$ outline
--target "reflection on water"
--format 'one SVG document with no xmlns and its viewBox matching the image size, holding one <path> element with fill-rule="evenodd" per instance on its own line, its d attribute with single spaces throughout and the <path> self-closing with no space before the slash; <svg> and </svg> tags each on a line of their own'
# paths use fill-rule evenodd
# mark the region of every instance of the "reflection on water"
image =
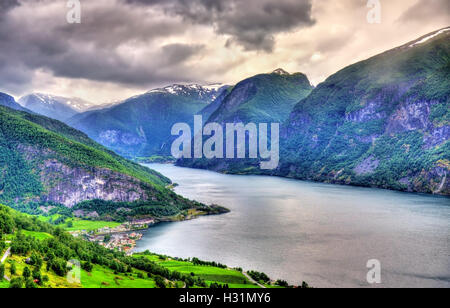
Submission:
<svg viewBox="0 0 450 308">
<path fill-rule="evenodd" d="M 304 280 L 317 287 L 368 287 L 366 280 L 366 262 L 371 259 L 379 259 L 382 264 L 382 287 L 450 287 L 450 198 L 395 192 L 390 191 L 313 183 L 272 177 L 242 176 L 225 175 L 206 171 L 181 168 L 170 165 L 151 164 L 150 167 L 164 174 L 180 185 L 175 191 L 188 198 L 211 204 L 216 203 L 231 209 L 231 213 L 218 216 L 203 217 L 192 221 L 159 225 L 149 229 L 136 249 L 142 251 L 148 249 L 154 252 L 179 257 L 198 257 L 205 260 L 214 260 L 228 265 L 264 271 L 273 278 L 282 278 L 297 284 Z"/>
</svg>

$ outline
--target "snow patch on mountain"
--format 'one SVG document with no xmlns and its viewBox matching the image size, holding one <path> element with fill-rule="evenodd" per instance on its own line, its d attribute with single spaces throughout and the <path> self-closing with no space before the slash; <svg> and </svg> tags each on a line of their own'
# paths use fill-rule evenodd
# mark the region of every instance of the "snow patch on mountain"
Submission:
<svg viewBox="0 0 450 308">
<path fill-rule="evenodd" d="M 425 37 L 414 43 L 409 46 L 410 47 L 414 47 L 416 46 L 424 43 L 435 37 L 436 37 L 445 32 L 450 31 L 450 27 L 441 30 L 435 33 Z"/>
<path fill-rule="evenodd" d="M 168 94 L 184 96 L 196 96 L 200 99 L 210 102 L 216 99 L 218 96 L 226 86 L 222 84 L 216 83 L 218 84 L 210 84 L 205 86 L 197 84 L 174 84 L 163 88 L 159 88 L 151 90 L 147 92 L 148 94 L 155 93 Z"/>
<path fill-rule="evenodd" d="M 26 105 L 30 103 L 30 99 L 35 98 L 41 103 L 49 106 L 61 104 L 71 108 L 78 112 L 83 112 L 95 106 L 94 104 L 79 98 L 69 98 L 51 95 L 49 94 L 35 93 L 22 97 L 19 101 L 20 104 L 26 107 Z"/>
</svg>

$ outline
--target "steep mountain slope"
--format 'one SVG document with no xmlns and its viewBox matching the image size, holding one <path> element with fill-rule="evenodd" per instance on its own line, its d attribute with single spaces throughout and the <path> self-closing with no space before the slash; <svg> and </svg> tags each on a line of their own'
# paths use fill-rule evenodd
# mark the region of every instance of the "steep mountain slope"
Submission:
<svg viewBox="0 0 450 308">
<path fill-rule="evenodd" d="M 450 27 L 427 35 L 407 44 L 348 67 L 333 75 L 313 90 L 311 94 L 296 105 L 287 122 L 282 125 L 280 164 L 278 169 L 269 172 L 260 170 L 258 160 L 179 160 L 178 165 L 210 169 L 221 172 L 247 174 L 266 174 L 333 183 L 367 186 L 409 191 L 450 195 L 450 189 Z M 246 118 L 239 113 L 230 113 L 225 107 L 217 110 L 212 119 L 236 120 Z M 234 105 L 229 103 L 231 111 Z"/>
<path fill-rule="evenodd" d="M 15 110 L 26 111 L 30 111 L 25 108 L 24 108 L 19 104 L 17 103 L 13 97 L 4 93 L 0 92 L 0 106 L 3 106 L 11 108 Z"/>
<path fill-rule="evenodd" d="M 19 99 L 19 104 L 28 109 L 38 114 L 62 121 L 65 121 L 73 116 L 77 114 L 88 110 L 94 107 L 93 104 L 78 98 L 68 98 L 50 95 L 46 94 L 35 93 L 23 97 Z"/>
<path fill-rule="evenodd" d="M 118 105 L 108 109 L 88 112 L 75 117 L 68 121 L 70 125 L 88 134 L 91 138 L 124 156 L 133 157 L 137 156 L 170 155 L 171 135 L 171 127 L 178 122 L 192 123 L 194 114 L 200 111 L 219 95 L 225 88 L 221 86 L 210 86 L 204 87 L 197 85 L 174 85 L 169 87 L 153 90 L 145 94 L 131 98 Z"/>
<path fill-rule="evenodd" d="M 224 88 L 221 94 L 216 97 L 213 101 L 199 112 L 199 115 L 202 115 L 203 119 L 209 119 L 213 113 L 217 111 L 217 110 L 221 105 L 224 100 L 232 90 L 234 88 L 232 87 L 227 87 L 229 86 L 225 87 Z"/>
<path fill-rule="evenodd" d="M 291 115 L 282 139 L 282 164 L 277 174 L 295 178 L 387 188 L 420 192 L 450 194 L 450 186 L 448 178 L 450 173 L 450 29 L 437 31 L 410 43 L 348 67 L 330 77 L 313 91 L 309 97 L 299 103 Z"/>
<path fill-rule="evenodd" d="M 301 73 L 290 74 L 281 69 L 278 69 L 269 74 L 262 74 L 251 77 L 242 81 L 235 86 L 229 88 L 218 97 L 217 100 L 208 106 L 200 113 L 203 117 L 204 123 L 209 122 L 215 122 L 223 124 L 228 123 L 278 123 L 283 124 L 287 119 L 294 106 L 302 99 L 309 95 L 313 89 L 307 77 Z M 247 169 L 249 165 L 257 164 L 257 160 L 211 160 L 205 159 L 183 159 L 178 161 L 176 165 L 188 167 L 212 169 L 212 170 L 232 172 L 243 169 Z M 210 137 L 205 136 L 204 141 Z"/>
<path fill-rule="evenodd" d="M 154 171 L 124 159 L 91 140 L 84 134 L 58 121 L 40 116 L 14 110 L 0 106 L 0 202 L 13 207 L 23 209 L 35 208 L 41 205 L 63 205 L 71 208 L 83 201 L 98 199 L 116 202 L 138 202 L 141 207 L 140 213 L 144 215 L 152 211 L 152 207 L 158 207 L 160 213 L 165 208 L 167 213 L 174 214 L 183 209 L 198 208 L 208 211 L 203 205 L 185 199 L 165 188 L 171 181 Z M 138 207 L 137 203 L 132 206 Z"/>
<path fill-rule="evenodd" d="M 306 97 L 313 89 L 307 77 L 302 73 L 289 74 L 283 70 L 279 69 L 270 74 L 263 74 L 252 77 L 242 81 L 232 88 L 216 110 L 209 119 L 210 122 L 229 123 L 238 122 L 242 122 L 246 123 L 251 122 L 259 123 L 284 122 L 288 117 L 293 108 L 298 101 Z"/>
</svg>

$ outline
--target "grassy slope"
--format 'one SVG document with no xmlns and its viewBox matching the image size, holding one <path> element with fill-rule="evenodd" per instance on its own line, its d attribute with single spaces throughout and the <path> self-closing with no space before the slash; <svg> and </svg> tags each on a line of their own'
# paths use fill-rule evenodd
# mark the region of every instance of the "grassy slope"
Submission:
<svg viewBox="0 0 450 308">
<path fill-rule="evenodd" d="M 105 258 L 111 262 L 120 260 L 123 256 L 100 247 L 61 233 L 49 224 L 0 205 L 0 230 L 7 230 L 9 224 L 14 229 L 31 238 L 35 238 L 33 246 L 38 246 L 38 242 L 44 247 L 54 247 L 55 252 L 66 253 L 68 259 L 77 258 L 81 255 L 99 254 L 98 257 Z M 131 273 L 116 272 L 111 268 L 95 264 L 91 273 L 81 270 L 81 284 L 69 284 L 66 277 L 56 275 L 52 270 L 46 271 L 47 263 L 44 259 L 40 274 L 48 276 L 49 281 L 44 287 L 61 288 L 151 288 L 155 287 L 155 282 L 153 278 L 138 278 L 138 274 L 147 277 L 147 273 L 134 267 Z M 145 258 L 170 271 L 176 271 L 180 273 L 189 275 L 194 272 L 194 278 L 203 278 L 208 283 L 228 284 L 232 288 L 253 288 L 257 287 L 249 282 L 243 274 L 236 270 L 219 268 L 210 266 L 195 266 L 191 262 L 175 261 L 165 257 L 163 259 L 155 255 L 146 255 Z M 13 262 L 17 268 L 17 272 L 12 278 L 20 277 L 26 265 L 25 260 L 32 254 L 29 252 L 23 255 L 12 255 L 5 261 L 6 273 L 9 277 L 11 265 Z M 31 249 L 44 257 L 48 251 L 39 248 Z M 171 286 L 183 287 L 184 283 L 180 281 L 171 281 Z M 7 231 L 8 235 L 5 239 L 14 241 L 14 234 Z M 8 287 L 9 283 L 0 280 L 0 288 Z M 134 255 L 131 259 L 143 257 L 141 255 Z M 55 248 L 57 242 L 61 247 Z M 24 237 L 24 241 L 31 241 Z M 51 246 L 45 246 L 52 242 Z"/>
<path fill-rule="evenodd" d="M 116 274 L 110 269 L 101 266 L 95 265 L 91 273 L 82 270 L 81 275 L 81 286 L 84 288 L 155 288 L 156 285 L 153 279 L 148 278 L 142 279 L 137 277 L 136 275 L 126 276 L 122 274 Z"/>
<path fill-rule="evenodd" d="M 62 228 L 67 231 L 83 231 L 81 230 L 90 231 L 94 231 L 101 228 L 108 227 L 112 228 L 116 227 L 121 224 L 117 222 L 105 221 L 96 221 L 86 220 L 75 218 L 68 218 L 64 223 L 57 225 L 57 226 Z M 39 220 L 46 222 L 48 222 L 52 219 L 54 221 L 60 217 L 60 215 L 56 214 L 51 216 L 38 216 Z M 67 224 L 69 221 L 72 222 L 73 227 L 68 227 Z"/>
<path fill-rule="evenodd" d="M 91 273 L 81 270 L 81 284 L 73 283 L 75 284 L 68 283 L 67 279 L 56 275 L 51 271 L 46 271 L 46 262 L 44 262 L 41 272 L 49 277 L 49 282 L 45 287 L 52 288 L 155 288 L 156 285 L 153 279 L 147 278 L 143 279 L 139 278 L 135 274 L 128 276 L 121 274 L 115 274 L 113 270 L 101 266 L 95 265 Z M 11 261 L 15 263 L 17 270 L 17 274 L 9 278 L 13 278 L 22 276 L 23 270 L 26 265 L 25 262 L 26 257 L 12 256 L 5 262 L 7 275 L 10 276 Z M 0 281 L 0 288 L 8 288 L 10 283 L 5 280 Z"/>
<path fill-rule="evenodd" d="M 232 269 L 226 269 L 209 266 L 198 266 L 190 262 L 167 259 L 163 260 L 158 255 L 146 255 L 145 257 L 167 268 L 172 271 L 177 271 L 181 273 L 188 274 L 194 273 L 195 277 L 199 277 L 205 280 L 209 284 L 215 282 L 221 284 L 228 284 L 230 288 L 258 288 L 258 286 L 254 285 L 239 271 Z M 138 257 L 142 255 L 137 254 L 134 256 Z"/>
<path fill-rule="evenodd" d="M 24 230 L 22 233 L 27 236 L 31 236 L 39 240 L 43 240 L 54 237 L 51 234 L 43 232 L 30 231 Z"/>
</svg>

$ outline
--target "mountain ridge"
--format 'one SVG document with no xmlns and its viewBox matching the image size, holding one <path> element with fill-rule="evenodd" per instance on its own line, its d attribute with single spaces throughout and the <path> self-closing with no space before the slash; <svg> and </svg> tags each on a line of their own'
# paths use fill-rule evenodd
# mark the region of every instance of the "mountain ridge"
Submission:
<svg viewBox="0 0 450 308">
<path fill-rule="evenodd" d="M 75 115 L 88 110 L 91 108 L 95 108 L 94 104 L 78 98 L 71 98 L 40 93 L 31 93 L 20 98 L 18 102 L 21 106 L 38 114 L 61 121 L 65 121 Z"/>
<path fill-rule="evenodd" d="M 208 169 L 221 172 L 243 174 L 262 174 L 331 183 L 384 188 L 405 191 L 450 195 L 450 185 L 448 177 L 450 171 L 450 31 L 437 30 L 408 43 L 342 69 L 314 88 L 310 94 L 295 105 L 286 122 L 282 125 L 280 163 L 278 169 L 267 172 L 259 170 L 259 160 L 223 160 L 219 162 L 202 160 L 179 160 L 177 165 Z"/>
<path fill-rule="evenodd" d="M 210 122 L 218 122 L 222 123 L 229 122 L 263 122 L 267 123 L 276 122 L 284 122 L 292 109 L 298 101 L 307 96 L 312 91 L 313 87 L 305 74 L 300 73 L 290 74 L 280 69 L 276 69 L 273 73 L 267 74 L 259 74 L 245 79 L 234 86 L 223 100 L 215 112 L 214 111 L 209 119 Z"/>
<path fill-rule="evenodd" d="M 11 96 L 5 93 L 1 92 L 0 93 L 0 106 L 3 106 L 8 107 L 12 109 L 20 111 L 24 111 L 31 112 L 31 111 L 23 107 L 15 101 L 15 99 Z"/>
<path fill-rule="evenodd" d="M 69 120 L 68 124 L 88 134 L 91 138 L 124 156 L 129 157 L 160 155 L 170 156 L 171 128 L 174 124 L 181 122 L 193 123 L 193 116 L 209 105 L 228 86 L 217 85 L 213 86 L 187 85 L 175 85 L 162 88 L 157 88 L 141 95 L 134 96 L 112 107 L 103 110 L 91 111 L 76 116 Z"/>
</svg>

